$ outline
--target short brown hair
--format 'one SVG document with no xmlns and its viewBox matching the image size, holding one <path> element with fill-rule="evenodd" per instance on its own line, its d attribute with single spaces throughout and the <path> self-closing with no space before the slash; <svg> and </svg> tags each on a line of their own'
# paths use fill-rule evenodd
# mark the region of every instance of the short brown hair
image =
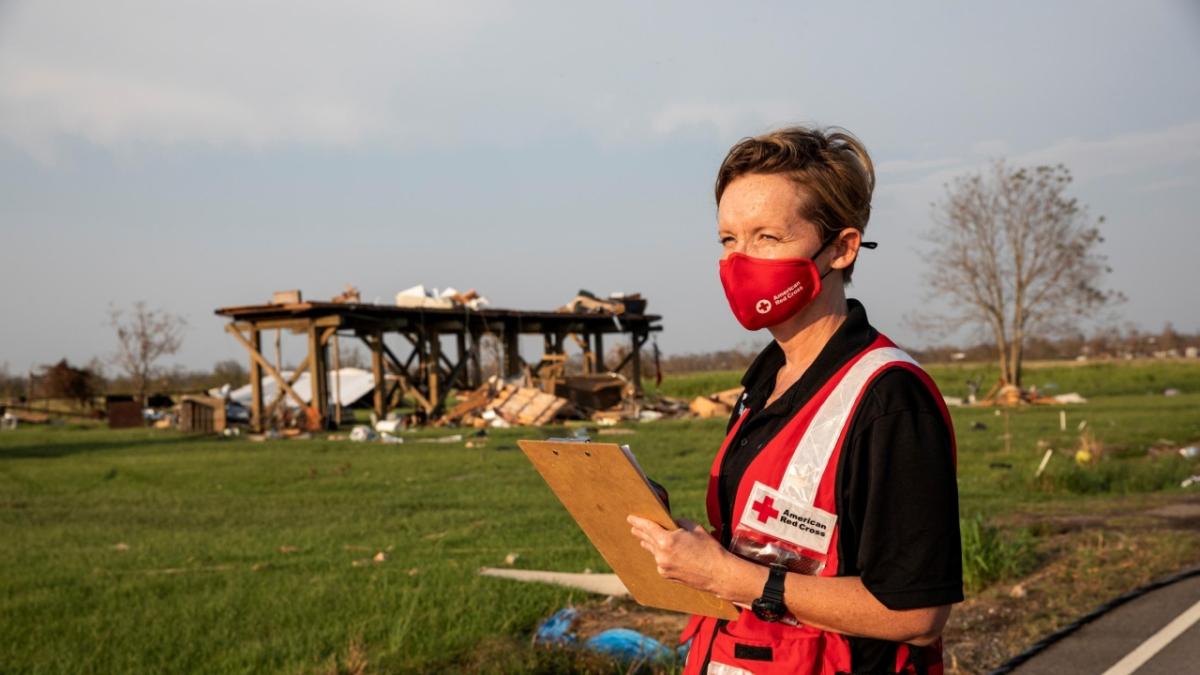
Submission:
<svg viewBox="0 0 1200 675">
<path fill-rule="evenodd" d="M 875 180 L 873 163 L 863 144 L 846 130 L 838 128 L 825 129 L 796 126 L 741 140 L 731 148 L 720 167 L 715 184 L 715 196 L 718 204 L 726 188 L 735 179 L 748 174 L 786 174 L 800 189 L 802 199 L 801 216 L 817 225 L 821 242 L 827 242 L 846 227 L 864 231 L 870 217 L 871 201 Z M 853 269 L 853 263 L 843 271 L 843 279 L 849 282 Z"/>
</svg>

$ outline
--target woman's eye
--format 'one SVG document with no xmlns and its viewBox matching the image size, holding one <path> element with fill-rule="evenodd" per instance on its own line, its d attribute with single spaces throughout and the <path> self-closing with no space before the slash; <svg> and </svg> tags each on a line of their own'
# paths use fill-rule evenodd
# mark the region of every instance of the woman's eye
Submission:
<svg viewBox="0 0 1200 675">
<path fill-rule="evenodd" d="M 760 238 L 769 240 L 774 241 L 779 241 L 779 238 L 773 235 L 769 234 L 761 234 Z"/>
<path fill-rule="evenodd" d="M 728 245 L 734 241 L 733 237 L 726 236 L 719 238 L 719 242 L 723 245 Z"/>
</svg>

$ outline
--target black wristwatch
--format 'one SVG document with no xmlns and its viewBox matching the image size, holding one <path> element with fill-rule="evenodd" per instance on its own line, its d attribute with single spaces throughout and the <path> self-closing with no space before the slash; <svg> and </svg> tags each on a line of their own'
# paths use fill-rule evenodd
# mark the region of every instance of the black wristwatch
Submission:
<svg viewBox="0 0 1200 675">
<path fill-rule="evenodd" d="M 787 609 L 784 600 L 784 589 L 787 569 L 784 565 L 776 563 L 770 565 L 770 572 L 761 597 L 754 600 L 751 605 L 752 612 L 758 619 L 768 622 L 777 622 L 787 614 Z"/>
</svg>

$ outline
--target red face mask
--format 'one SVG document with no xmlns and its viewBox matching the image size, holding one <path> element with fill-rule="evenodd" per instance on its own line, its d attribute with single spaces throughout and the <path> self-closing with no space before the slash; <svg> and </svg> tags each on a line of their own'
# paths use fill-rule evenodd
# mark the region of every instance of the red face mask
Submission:
<svg viewBox="0 0 1200 675">
<path fill-rule="evenodd" d="M 736 318 L 747 330 L 757 330 L 786 321 L 807 306 L 820 293 L 822 276 L 811 258 L 770 259 L 753 257 L 740 253 L 733 253 L 719 262 L 720 277 L 730 306 Z"/>
</svg>

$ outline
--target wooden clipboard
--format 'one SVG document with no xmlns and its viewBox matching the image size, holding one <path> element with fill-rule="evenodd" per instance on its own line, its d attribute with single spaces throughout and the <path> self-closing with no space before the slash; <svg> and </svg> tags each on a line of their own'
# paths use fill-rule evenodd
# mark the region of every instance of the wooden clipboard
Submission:
<svg viewBox="0 0 1200 675">
<path fill-rule="evenodd" d="M 564 506 L 636 600 L 643 605 L 687 613 L 704 615 L 733 620 L 739 615 L 734 605 L 715 596 L 665 579 L 658 574 L 654 559 L 631 533 L 626 517 L 631 514 L 649 519 L 668 529 L 678 527 L 652 490 L 636 462 L 619 445 L 608 443 L 521 440 L 517 443 Z"/>
</svg>

